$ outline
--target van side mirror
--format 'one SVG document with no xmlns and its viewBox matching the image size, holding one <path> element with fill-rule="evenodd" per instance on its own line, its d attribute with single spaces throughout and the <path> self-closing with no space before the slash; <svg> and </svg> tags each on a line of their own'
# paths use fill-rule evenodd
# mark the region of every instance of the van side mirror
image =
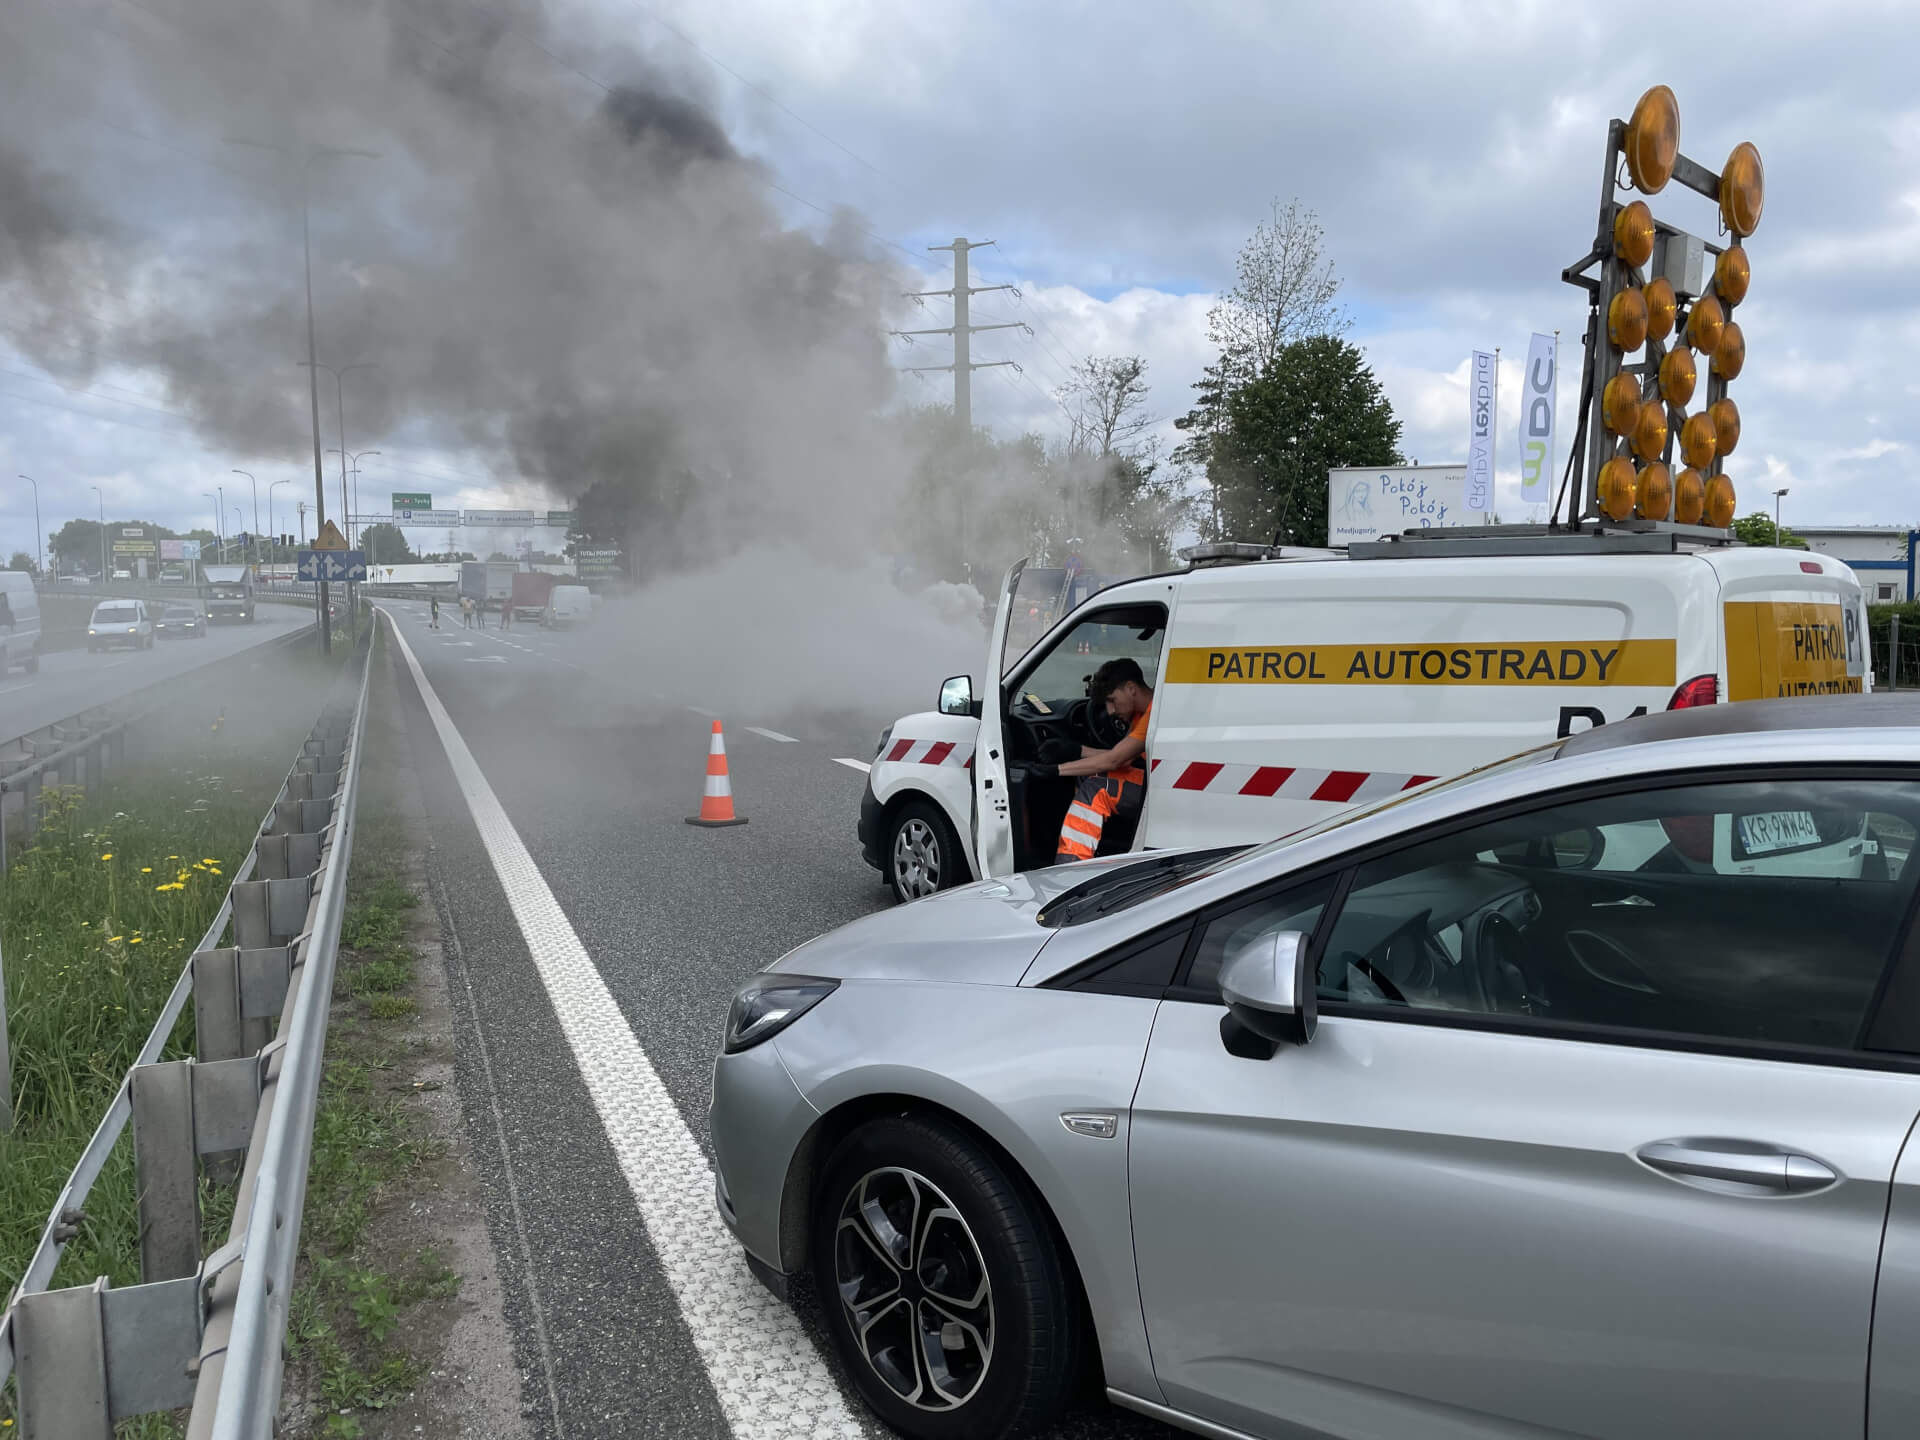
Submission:
<svg viewBox="0 0 1920 1440">
<path fill-rule="evenodd" d="M 952 716 L 968 716 L 973 714 L 970 675 L 958 675 L 944 680 L 939 693 L 938 708 L 940 714 Z"/>
<path fill-rule="evenodd" d="M 1308 963 L 1309 937 L 1298 931 L 1284 931 L 1256 937 L 1230 955 L 1221 969 L 1219 984 L 1229 1012 L 1222 1024 L 1222 1039 L 1233 1054 L 1267 1059 L 1280 1044 L 1305 1045 L 1311 1041 L 1317 1028 L 1317 985 Z"/>
</svg>

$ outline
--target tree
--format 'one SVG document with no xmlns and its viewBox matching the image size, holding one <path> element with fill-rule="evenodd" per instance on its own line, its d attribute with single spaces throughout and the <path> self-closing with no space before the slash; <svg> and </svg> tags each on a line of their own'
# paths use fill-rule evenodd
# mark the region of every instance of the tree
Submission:
<svg viewBox="0 0 1920 1440">
<path fill-rule="evenodd" d="M 33 557 L 24 551 L 14 551 L 6 568 L 11 571 L 22 572 L 32 574 L 37 572 L 37 567 Z"/>
<path fill-rule="evenodd" d="M 1218 488 L 1220 534 L 1255 540 L 1284 539 L 1297 544 L 1324 545 L 1327 535 L 1327 472 L 1331 467 L 1400 465 L 1400 423 L 1358 348 L 1334 336 L 1322 335 L 1286 344 L 1263 374 L 1227 392 L 1214 442 L 1210 472 Z"/>
<path fill-rule="evenodd" d="M 1340 334 L 1351 322 L 1336 300 L 1342 282 L 1324 253 L 1324 233 L 1313 210 L 1303 208 L 1297 197 L 1282 208 L 1277 198 L 1272 202 L 1271 221 L 1259 225 L 1238 256 L 1236 285 L 1208 313 L 1208 337 L 1220 350 L 1224 375 L 1232 383 L 1264 376 L 1287 346 L 1309 337 Z"/>
<path fill-rule="evenodd" d="M 404 532 L 398 527 L 386 521 L 364 527 L 359 538 L 359 547 L 369 562 L 389 565 L 415 562 L 418 558 L 411 549 Z"/>
<path fill-rule="evenodd" d="M 1070 421 L 1069 451 L 1103 458 L 1134 453 L 1144 432 L 1156 422 L 1145 410 L 1149 387 L 1144 378 L 1146 363 L 1142 357 L 1089 355 L 1072 368 L 1070 381 L 1054 393 Z"/>
<path fill-rule="evenodd" d="M 1809 549 L 1807 543 L 1798 537 L 1787 527 L 1782 527 L 1776 536 L 1775 519 L 1764 511 L 1757 511 L 1745 517 L 1736 518 L 1730 527 L 1735 537 L 1749 545 L 1801 549 Z"/>
</svg>

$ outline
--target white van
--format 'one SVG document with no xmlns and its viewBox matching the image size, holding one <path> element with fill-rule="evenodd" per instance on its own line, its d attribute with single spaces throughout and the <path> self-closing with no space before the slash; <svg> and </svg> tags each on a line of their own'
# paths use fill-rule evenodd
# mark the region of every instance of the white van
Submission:
<svg viewBox="0 0 1920 1440">
<path fill-rule="evenodd" d="M 1100 851 L 1252 843 L 1289 833 L 1337 809 L 1424 784 L 1572 732 L 1653 710 L 1785 694 L 1858 693 L 1870 687 L 1863 592 L 1846 564 L 1804 551 L 1695 543 L 1668 531 L 1505 535 L 1490 530 L 1357 544 L 1348 553 L 1205 546 L 1190 570 L 1114 584 L 1060 619 L 1020 658 L 1004 664 L 1009 617 L 1024 606 L 1017 565 L 1002 590 L 984 674 L 1004 677 L 981 693 L 965 675 L 943 685 L 937 710 L 903 717 L 881 737 L 858 826 L 864 855 L 904 900 L 958 883 L 1051 864 L 1073 781 L 1025 774 L 1042 741 L 1061 736 L 1094 746 L 1116 742 L 1112 720 L 1085 700 L 1088 677 L 1107 658 L 1134 657 L 1156 691 L 1147 740 L 1149 785 L 1135 835 L 1110 822 Z"/>
<path fill-rule="evenodd" d="M 546 628 L 561 628 L 589 620 L 592 612 L 592 595 L 587 587 L 579 585 L 556 585 L 551 590 L 540 621 Z"/>
<path fill-rule="evenodd" d="M 88 633 L 88 651 L 95 652 L 121 646 L 136 649 L 152 649 L 154 640 L 150 613 L 144 601 L 123 598 L 104 600 L 96 605 L 89 620 Z"/>
<path fill-rule="evenodd" d="M 0 669 L 10 669 L 14 664 L 22 665 L 30 673 L 38 673 L 41 648 L 41 619 L 37 593 L 30 574 L 19 571 L 0 571 L 0 643 L 4 656 Z"/>
</svg>

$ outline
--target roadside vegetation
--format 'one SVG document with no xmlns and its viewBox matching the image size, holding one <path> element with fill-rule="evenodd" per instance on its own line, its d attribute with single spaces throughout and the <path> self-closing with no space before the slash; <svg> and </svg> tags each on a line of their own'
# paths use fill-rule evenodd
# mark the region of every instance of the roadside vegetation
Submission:
<svg viewBox="0 0 1920 1440">
<path fill-rule="evenodd" d="M 17 1285 L 61 1187 L 139 1052 L 181 971 L 212 920 L 318 710 L 335 664 L 302 654 L 282 654 L 224 672 L 234 693 L 199 693 L 142 722 L 129 737 L 126 773 L 85 792 L 71 785 L 44 789 L 33 843 L 19 846 L 18 818 L 10 820 L 10 866 L 0 885 L 0 931 L 12 1056 L 12 1129 L 0 1132 L 0 1297 Z M 91 1194 L 52 1283 L 78 1285 L 103 1274 L 115 1286 L 138 1283 L 139 1265 L 132 1145 L 124 1134 Z M 223 1242 L 232 1215 L 232 1191 L 206 1184 L 202 1192 L 203 1245 Z M 178 1434 L 169 1417 L 151 1417 L 119 1426 L 123 1440 Z M 191 1054 L 193 1019 L 189 1004 L 161 1053 L 164 1060 Z M 0 1428 L 11 1428 L 14 1417 L 11 1387 L 0 1393 Z"/>
</svg>

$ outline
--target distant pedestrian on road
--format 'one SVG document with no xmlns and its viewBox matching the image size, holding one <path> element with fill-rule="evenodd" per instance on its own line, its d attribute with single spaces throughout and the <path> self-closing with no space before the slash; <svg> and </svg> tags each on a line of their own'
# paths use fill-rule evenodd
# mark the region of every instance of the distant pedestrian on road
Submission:
<svg viewBox="0 0 1920 1440">
<path fill-rule="evenodd" d="M 508 630 L 511 626 L 514 610 L 513 604 L 510 598 L 502 602 L 501 616 L 499 627 L 502 631 Z"/>
<path fill-rule="evenodd" d="M 439 616 L 440 608 L 437 596 L 430 596 L 430 628 L 439 630 Z"/>
<path fill-rule="evenodd" d="M 471 597 L 462 594 L 460 598 L 460 603 L 463 628 L 472 628 L 473 618 L 473 603 Z"/>
</svg>

